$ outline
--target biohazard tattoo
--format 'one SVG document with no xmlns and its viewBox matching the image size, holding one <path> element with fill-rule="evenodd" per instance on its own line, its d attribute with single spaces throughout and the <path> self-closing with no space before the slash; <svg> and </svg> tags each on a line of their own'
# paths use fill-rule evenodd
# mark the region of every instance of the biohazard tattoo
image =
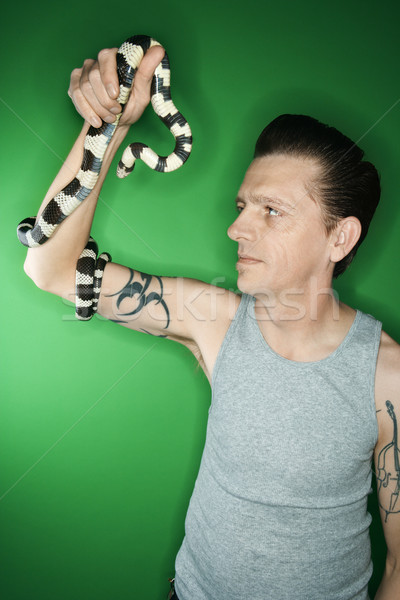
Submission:
<svg viewBox="0 0 400 600">
<path fill-rule="evenodd" d="M 378 469 L 377 473 L 379 505 L 385 513 L 385 523 L 387 521 L 389 514 L 400 513 L 400 502 L 399 498 L 400 492 L 400 452 L 398 444 L 398 436 L 397 419 L 393 405 L 388 399 L 386 402 L 386 409 L 393 423 L 393 438 L 380 452 L 378 456 Z"/>
<path fill-rule="evenodd" d="M 163 297 L 164 291 L 162 281 L 160 277 L 150 275 L 129 269 L 130 274 L 129 279 L 122 289 L 112 294 L 106 295 L 109 297 L 117 296 L 116 305 L 118 311 L 122 303 L 127 298 L 135 300 L 135 305 L 133 309 L 126 312 L 122 312 L 117 315 L 119 317 L 127 317 L 136 315 L 142 311 L 148 305 L 153 302 L 161 306 L 164 312 L 166 322 L 164 329 L 168 328 L 170 321 L 170 314 L 166 303 Z M 127 323 L 129 320 L 119 319 L 110 319 L 118 323 Z M 156 286 L 149 293 L 148 289 L 153 282 Z M 139 330 L 147 333 L 151 333 L 143 328 Z M 165 334 L 156 337 L 167 337 Z"/>
</svg>

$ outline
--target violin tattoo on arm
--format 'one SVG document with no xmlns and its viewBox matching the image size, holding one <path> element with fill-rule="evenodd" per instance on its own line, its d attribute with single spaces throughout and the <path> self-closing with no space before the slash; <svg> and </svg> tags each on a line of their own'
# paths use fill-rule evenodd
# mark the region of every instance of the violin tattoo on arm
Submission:
<svg viewBox="0 0 400 600">
<path fill-rule="evenodd" d="M 398 444 L 398 436 L 397 419 L 393 405 L 388 399 L 386 402 L 386 409 L 393 422 L 393 438 L 380 452 L 378 458 L 378 470 L 377 475 L 379 504 L 386 514 L 385 521 L 386 523 L 389 515 L 390 514 L 400 513 L 400 502 L 399 498 L 400 490 L 400 452 Z"/>
<path fill-rule="evenodd" d="M 168 328 L 170 321 L 170 315 L 169 310 L 163 296 L 164 290 L 162 281 L 160 277 L 147 274 L 129 269 L 130 275 L 128 281 L 122 289 L 112 294 L 106 294 L 107 298 L 117 296 L 116 305 L 117 310 L 120 310 L 121 305 L 125 300 L 125 306 L 127 306 L 126 299 L 134 299 L 134 305 L 133 309 L 131 302 L 129 308 L 126 312 L 121 312 L 116 316 L 121 317 L 132 317 L 139 314 L 144 308 L 152 303 L 159 305 L 166 323 L 164 329 Z M 121 323 L 127 323 L 127 319 L 120 318 L 111 320 L 114 322 Z M 150 332 L 144 329 L 139 330 L 150 335 Z M 148 291 L 149 286 L 153 283 L 153 287 L 152 291 Z M 156 337 L 168 337 L 165 335 L 160 335 Z M 153 288 L 156 283 L 156 290 Z"/>
</svg>

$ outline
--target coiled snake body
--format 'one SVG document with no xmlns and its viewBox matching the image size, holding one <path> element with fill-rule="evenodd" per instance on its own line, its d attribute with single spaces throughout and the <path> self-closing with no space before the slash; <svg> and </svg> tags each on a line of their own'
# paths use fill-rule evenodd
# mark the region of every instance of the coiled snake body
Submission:
<svg viewBox="0 0 400 600">
<path fill-rule="evenodd" d="M 35 217 L 25 219 L 17 226 L 17 235 L 22 244 L 29 247 L 35 247 L 47 242 L 61 222 L 75 210 L 94 188 L 100 172 L 107 147 L 117 127 L 122 112 L 111 125 L 103 121 L 100 128 L 90 127 L 84 141 L 84 151 L 82 163 L 77 174 L 46 206 L 37 221 Z M 172 102 L 170 91 L 170 69 L 167 53 L 155 71 L 151 87 L 151 102 L 155 112 L 175 137 L 175 149 L 168 157 L 161 157 L 143 143 L 131 143 L 125 150 L 117 168 L 118 177 L 123 178 L 133 170 L 136 158 L 140 158 L 152 169 L 162 172 L 174 171 L 184 164 L 190 154 L 192 146 L 192 134 L 188 123 Z M 76 271 L 76 316 L 81 320 L 88 320 L 96 311 L 105 264 L 112 259 L 108 253 L 103 253 L 97 259 L 97 243 L 90 237 L 88 243 L 79 258 Z M 137 69 L 146 51 L 151 47 L 160 44 L 149 36 L 137 35 L 125 41 L 117 51 L 117 64 L 120 92 L 117 100 L 123 109 L 127 103 Z"/>
</svg>

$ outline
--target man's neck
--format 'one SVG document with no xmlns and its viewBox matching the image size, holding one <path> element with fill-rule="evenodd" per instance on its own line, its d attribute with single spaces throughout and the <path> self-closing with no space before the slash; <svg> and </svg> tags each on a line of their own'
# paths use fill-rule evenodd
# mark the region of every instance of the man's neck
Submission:
<svg viewBox="0 0 400 600">
<path fill-rule="evenodd" d="M 279 354 L 289 359 L 304 362 L 320 360 L 333 352 L 341 343 L 347 334 L 355 317 L 355 311 L 339 301 L 332 287 L 328 285 L 319 285 L 315 279 L 306 289 L 295 289 L 256 295 L 255 312 L 260 329 L 268 344 Z"/>
</svg>

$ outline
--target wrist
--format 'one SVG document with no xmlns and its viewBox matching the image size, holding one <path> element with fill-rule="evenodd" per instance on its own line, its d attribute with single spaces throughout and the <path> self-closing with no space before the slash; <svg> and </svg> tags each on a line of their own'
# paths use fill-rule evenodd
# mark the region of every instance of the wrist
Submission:
<svg viewBox="0 0 400 600">
<path fill-rule="evenodd" d="M 129 130 L 131 126 L 131 124 L 128 124 L 119 122 L 115 134 L 116 136 L 118 133 L 123 137 L 125 137 Z"/>
</svg>

